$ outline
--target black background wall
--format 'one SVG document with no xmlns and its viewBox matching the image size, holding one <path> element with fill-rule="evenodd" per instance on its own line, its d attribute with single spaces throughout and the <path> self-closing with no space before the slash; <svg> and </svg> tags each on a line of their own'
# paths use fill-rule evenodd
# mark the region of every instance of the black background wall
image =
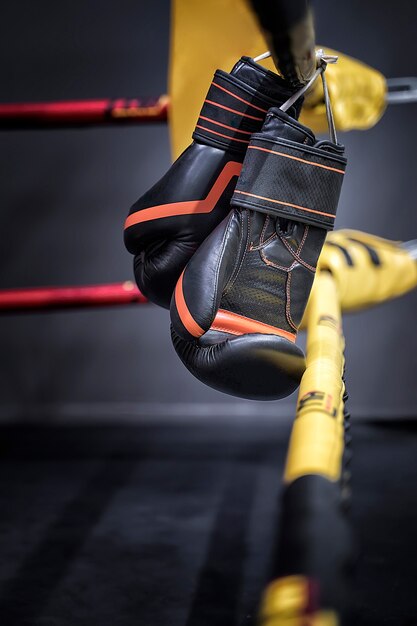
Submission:
<svg viewBox="0 0 417 626">
<path fill-rule="evenodd" d="M 122 226 L 129 205 L 167 170 L 171 159 L 166 125 L 147 127 L 1 132 L 0 139 L 1 288 L 30 286 L 84 284 L 126 280 L 132 276 L 132 261 L 122 244 Z M 91 311 L 5 316 L 0 318 L 0 413 L 4 416 L 15 414 L 43 415 L 80 413 L 119 414 L 229 412 L 237 414 L 265 411 L 283 415 L 291 412 L 294 398 L 271 405 L 244 403 L 215 392 L 196 382 L 180 364 L 170 344 L 168 313 L 150 305 Z M 166 92 L 169 39 L 169 0 L 138 1 L 124 0 L 61 2 L 21 0 L 3 6 L 0 26 L 1 102 L 81 98 L 153 96 Z M 417 104 L 389 107 L 381 122 L 370 131 L 345 134 L 349 165 L 336 226 L 357 228 L 397 240 L 417 237 L 415 154 Z M 346 318 L 348 375 L 352 411 L 359 415 L 413 414 L 417 406 L 416 363 L 417 341 L 416 321 L 417 293 L 374 310 Z M 365 61 L 389 76 L 417 75 L 416 35 L 417 5 L 413 0 L 384 1 L 316 0 L 317 41 Z"/>
</svg>

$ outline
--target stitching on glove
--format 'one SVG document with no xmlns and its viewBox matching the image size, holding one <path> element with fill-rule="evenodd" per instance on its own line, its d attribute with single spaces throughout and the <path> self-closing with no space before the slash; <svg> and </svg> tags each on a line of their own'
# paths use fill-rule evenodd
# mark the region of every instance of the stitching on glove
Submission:
<svg viewBox="0 0 417 626">
<path fill-rule="evenodd" d="M 300 244 L 297 250 L 297 254 L 300 255 L 305 242 L 309 231 L 309 225 L 305 226 L 303 236 L 301 240 Z"/>
<path fill-rule="evenodd" d="M 214 296 L 211 309 L 211 314 L 210 316 L 211 320 L 210 325 L 211 325 L 219 307 L 216 305 L 218 292 L 219 282 L 219 274 L 220 270 L 221 262 L 223 258 L 225 250 L 225 240 L 232 220 L 235 212 L 231 212 L 225 229 L 223 235 L 215 274 L 215 283 Z M 223 291 L 220 297 L 220 302 L 222 297 L 224 292 Z"/>
<path fill-rule="evenodd" d="M 244 211 L 247 216 L 247 229 L 246 238 L 243 250 L 243 254 L 238 265 L 234 267 L 229 280 L 224 289 L 222 295 L 222 297 L 227 295 L 233 286 L 236 281 L 241 269 L 243 262 L 246 257 L 246 253 L 248 249 L 248 244 L 250 236 L 250 212 Z M 242 232 L 244 225 L 244 219 L 243 212 L 239 210 L 238 214 L 239 220 L 241 224 Z M 239 248 L 236 261 L 238 261 L 240 253 L 242 249 L 242 238 L 239 238 Z"/>
<path fill-rule="evenodd" d="M 277 238 L 277 236 L 275 232 L 266 240 L 263 239 L 268 225 L 269 223 L 270 218 L 267 214 L 261 234 L 260 239 L 260 244 L 256 246 L 254 246 L 252 241 L 249 247 L 249 251 L 253 251 L 260 250 L 267 245 L 273 241 Z"/>
<path fill-rule="evenodd" d="M 257 146 L 252 145 L 247 149 L 251 149 L 265 152 L 293 160 L 295 160 L 303 163 L 309 165 L 342 174 L 343 175 L 346 173 L 342 170 L 321 164 L 298 157 L 284 153 L 271 150 Z"/>
<path fill-rule="evenodd" d="M 296 266 L 297 262 L 295 259 L 292 264 L 288 267 L 282 266 L 277 264 L 270 260 L 266 257 L 264 249 L 260 249 L 260 254 L 261 258 L 266 265 L 277 269 L 287 273 L 291 271 Z"/>
<path fill-rule="evenodd" d="M 235 189 L 234 193 L 252 197 L 274 203 L 294 208 L 308 212 L 325 216 L 330 218 L 334 220 L 336 215 L 324 212 L 294 204 L 288 202 L 270 198 L 258 195 L 248 192 L 246 192 Z M 254 205 L 259 211 L 258 205 L 253 202 L 247 201 L 248 203 Z M 291 213 L 287 216 L 291 219 Z"/>
<path fill-rule="evenodd" d="M 293 273 L 289 272 L 287 277 L 286 286 L 286 315 L 287 321 L 292 328 L 297 332 L 297 328 L 292 319 L 291 312 L 291 282 L 292 274 Z"/>
<path fill-rule="evenodd" d="M 314 273 L 317 269 L 310 265 L 299 256 L 298 252 L 293 250 L 288 242 L 280 235 L 279 237 L 281 241 L 295 260 L 302 265 Z"/>
</svg>

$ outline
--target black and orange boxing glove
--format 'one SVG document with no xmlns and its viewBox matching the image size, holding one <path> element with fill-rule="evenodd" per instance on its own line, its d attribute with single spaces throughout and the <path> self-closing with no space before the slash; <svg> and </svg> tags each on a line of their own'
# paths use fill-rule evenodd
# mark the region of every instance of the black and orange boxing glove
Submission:
<svg viewBox="0 0 417 626">
<path fill-rule="evenodd" d="M 200 244 L 214 228 L 229 212 L 231 198 L 252 133 L 260 131 L 268 109 L 272 106 L 278 106 L 288 99 L 292 91 L 283 79 L 259 65 L 249 58 L 243 57 L 229 73 L 220 70 L 216 71 L 193 134 L 193 142 L 175 162 L 164 176 L 132 206 L 125 224 L 125 246 L 134 256 L 134 273 L 139 288 L 152 302 L 169 308 L 171 296 L 181 272 Z M 289 111 L 294 117 L 298 116 L 301 101 Z"/>
<path fill-rule="evenodd" d="M 189 370 L 201 381 L 218 390 L 244 398 L 271 400 L 285 397 L 297 388 L 305 367 L 303 352 L 294 342 L 310 292 L 319 256 L 327 231 L 333 226 L 346 163 L 343 147 L 330 141 L 317 141 L 312 132 L 279 109 L 270 109 L 261 132 L 252 136 L 232 200 L 232 211 L 203 243 L 188 264 L 176 286 L 171 305 L 172 337 L 177 354 Z"/>
</svg>

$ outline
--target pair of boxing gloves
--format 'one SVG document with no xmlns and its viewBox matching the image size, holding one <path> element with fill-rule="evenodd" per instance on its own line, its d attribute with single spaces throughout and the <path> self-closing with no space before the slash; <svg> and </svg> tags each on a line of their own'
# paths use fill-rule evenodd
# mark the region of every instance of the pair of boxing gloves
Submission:
<svg viewBox="0 0 417 626">
<path fill-rule="evenodd" d="M 294 92 L 283 79 L 244 56 L 230 72 L 216 71 L 196 125 L 192 143 L 159 181 L 132 206 L 125 225 L 125 244 L 134 257 L 135 278 L 140 289 L 150 300 L 163 307 L 170 307 L 172 341 L 178 356 L 193 375 L 213 388 L 239 397 L 268 400 L 279 399 L 296 390 L 305 368 L 304 354 L 295 341 L 313 281 L 318 259 L 327 231 L 333 227 L 346 161 L 343 147 L 330 141 L 317 141 L 313 133 L 297 121 L 301 106 L 300 99 L 285 113 L 279 108 Z"/>
</svg>

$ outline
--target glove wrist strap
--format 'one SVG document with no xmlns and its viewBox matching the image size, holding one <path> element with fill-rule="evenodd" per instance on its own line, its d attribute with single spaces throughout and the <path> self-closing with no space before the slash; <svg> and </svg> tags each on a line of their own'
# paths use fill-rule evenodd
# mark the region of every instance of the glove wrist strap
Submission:
<svg viewBox="0 0 417 626">
<path fill-rule="evenodd" d="M 249 144 L 251 134 L 260 131 L 268 110 L 274 102 L 269 96 L 264 96 L 253 87 L 243 82 L 236 77 L 218 69 L 215 74 L 198 119 L 193 135 L 193 139 L 199 142 L 223 149 L 244 154 Z M 287 90 L 284 91 L 283 98 L 287 95 Z"/>
<path fill-rule="evenodd" d="M 333 229 L 346 164 L 346 160 L 343 156 L 343 148 L 327 141 L 320 142 L 319 146 L 309 146 L 285 139 L 274 139 L 256 133 L 251 140 L 232 200 L 232 206 L 239 206 L 320 227 L 329 230 Z"/>
</svg>

